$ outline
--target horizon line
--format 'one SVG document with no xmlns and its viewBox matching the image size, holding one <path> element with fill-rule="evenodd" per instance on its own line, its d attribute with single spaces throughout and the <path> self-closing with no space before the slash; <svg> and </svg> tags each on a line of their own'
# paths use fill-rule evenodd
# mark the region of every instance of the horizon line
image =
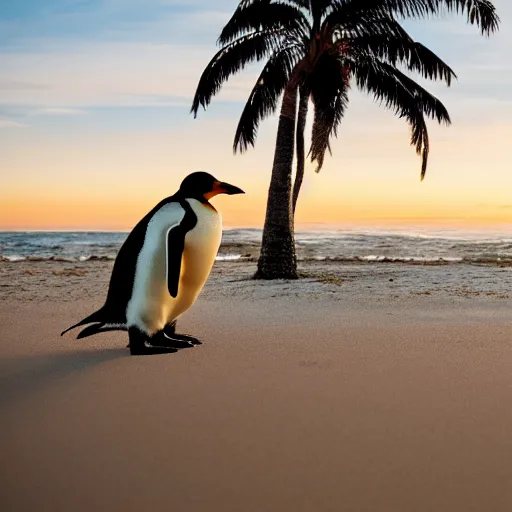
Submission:
<svg viewBox="0 0 512 512">
<path fill-rule="evenodd" d="M 463 231 L 473 230 L 482 231 L 487 231 L 507 229 L 512 229 L 512 222 L 502 222 L 487 223 L 471 222 L 434 222 L 409 220 L 410 221 L 401 221 L 379 223 L 361 222 L 333 223 L 312 222 L 306 223 L 300 223 L 295 226 L 295 232 L 311 230 L 311 231 L 355 229 L 373 229 L 383 231 L 391 229 L 404 229 L 425 228 L 434 230 L 439 229 L 451 229 Z M 73 228 L 4 228 L 0 227 L 0 234 L 17 233 L 121 233 L 129 234 L 133 228 L 117 229 Z M 263 227 L 257 226 L 246 225 L 244 226 L 227 226 L 223 228 L 224 232 L 229 231 L 244 230 L 263 231 Z"/>
</svg>

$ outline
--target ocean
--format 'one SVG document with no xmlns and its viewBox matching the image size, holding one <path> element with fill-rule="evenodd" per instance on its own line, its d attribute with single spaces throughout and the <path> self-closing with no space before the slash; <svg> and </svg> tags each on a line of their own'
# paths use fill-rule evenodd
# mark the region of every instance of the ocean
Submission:
<svg viewBox="0 0 512 512">
<path fill-rule="evenodd" d="M 467 263 L 512 265 L 512 234 L 508 232 L 476 232 L 442 229 L 351 229 L 342 228 L 305 231 L 297 231 L 296 238 L 298 260 L 331 260 L 345 262 L 353 261 L 421 263 L 430 264 L 442 263 L 446 264 Z M 0 232 L 0 261 L 14 262 L 27 260 L 40 261 L 49 260 L 66 262 L 100 260 L 114 260 L 119 249 L 127 236 L 127 232 Z M 262 229 L 229 229 L 224 231 L 222 243 L 217 259 L 221 261 L 235 261 L 254 260 L 258 255 Z"/>
</svg>

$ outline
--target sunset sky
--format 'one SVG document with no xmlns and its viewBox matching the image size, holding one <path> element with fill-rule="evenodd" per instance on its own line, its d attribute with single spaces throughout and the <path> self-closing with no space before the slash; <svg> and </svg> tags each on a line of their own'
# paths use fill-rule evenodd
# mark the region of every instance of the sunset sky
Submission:
<svg viewBox="0 0 512 512">
<path fill-rule="evenodd" d="M 184 175 L 201 169 L 245 189 L 246 196 L 216 198 L 213 202 L 222 212 L 226 226 L 262 226 L 277 123 L 275 116 L 262 124 L 256 147 L 241 155 L 233 155 L 232 142 L 237 120 L 262 65 L 256 65 L 230 80 L 209 108 L 194 120 L 189 110 L 199 75 L 216 50 L 216 37 L 237 5 L 237 0 L 19 0 L 0 3 L 0 229 L 81 229 L 128 230 L 159 200 L 175 192 Z M 401 224 L 467 225 L 489 227 L 512 222 L 512 5 L 511 0 L 494 0 L 502 22 L 500 32 L 486 39 L 461 16 L 447 15 L 435 20 L 407 22 L 404 27 L 451 65 L 459 77 L 450 88 L 434 82 L 427 87 L 445 103 L 454 123 L 448 128 L 430 123 L 431 156 L 426 179 L 420 183 L 420 159 L 410 145 L 407 124 L 353 88 L 349 110 L 322 171 L 317 175 L 309 165 L 297 213 L 298 227 L 313 223 L 378 225 Z"/>
</svg>

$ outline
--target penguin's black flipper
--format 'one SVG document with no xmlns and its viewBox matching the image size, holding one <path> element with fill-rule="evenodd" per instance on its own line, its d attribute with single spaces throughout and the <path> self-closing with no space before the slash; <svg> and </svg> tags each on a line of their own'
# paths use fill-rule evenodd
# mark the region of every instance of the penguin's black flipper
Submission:
<svg viewBox="0 0 512 512">
<path fill-rule="evenodd" d="M 192 230 L 197 223 L 197 217 L 190 205 L 187 201 L 180 201 L 180 204 L 185 211 L 185 214 L 179 225 L 172 227 L 167 234 L 167 284 L 170 295 L 175 299 L 178 294 L 178 290 L 181 268 L 182 257 L 185 244 L 185 237 L 188 231 Z"/>
<path fill-rule="evenodd" d="M 177 298 L 181 268 L 181 264 L 185 241 L 185 231 L 180 224 L 169 230 L 167 234 L 167 284 L 170 295 L 174 298 Z"/>
</svg>

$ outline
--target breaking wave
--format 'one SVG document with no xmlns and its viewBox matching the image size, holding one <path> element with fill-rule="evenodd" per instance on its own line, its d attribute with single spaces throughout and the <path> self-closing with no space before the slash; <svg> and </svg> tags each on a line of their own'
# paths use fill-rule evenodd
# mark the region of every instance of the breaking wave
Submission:
<svg viewBox="0 0 512 512">
<path fill-rule="evenodd" d="M 467 263 L 512 266 L 512 238 L 509 233 L 492 233 L 484 232 L 474 233 L 455 231 L 397 231 L 337 229 L 333 230 L 301 231 L 296 233 L 297 258 L 301 261 L 322 261 L 374 263 L 394 263 L 440 265 Z M 0 232 L 0 261 L 15 263 L 21 261 L 59 261 L 66 262 L 113 261 L 128 233 L 117 232 Z M 217 260 L 225 262 L 255 261 L 260 253 L 261 229 L 234 229 L 225 231 Z"/>
</svg>

